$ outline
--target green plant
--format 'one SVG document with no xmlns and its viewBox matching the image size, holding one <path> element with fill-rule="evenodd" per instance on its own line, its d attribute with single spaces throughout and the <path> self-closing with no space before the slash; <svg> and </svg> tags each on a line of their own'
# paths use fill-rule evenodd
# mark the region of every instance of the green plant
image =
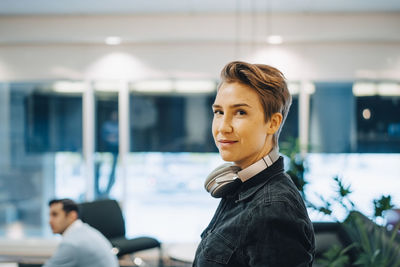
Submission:
<svg viewBox="0 0 400 267">
<path fill-rule="evenodd" d="M 400 245 L 396 241 L 396 236 L 400 227 L 397 225 L 393 231 L 389 232 L 383 227 L 377 225 L 359 212 L 351 212 L 344 224 L 346 231 L 354 242 L 357 254 L 357 258 L 353 264 L 356 265 L 368 267 L 400 267 Z"/>
<path fill-rule="evenodd" d="M 288 141 L 281 143 L 280 148 L 281 153 L 285 155 L 289 158 L 290 162 L 289 167 L 287 173 L 290 177 L 300 192 L 302 193 L 303 197 L 305 197 L 304 192 L 304 188 L 307 183 L 305 179 L 305 173 L 306 171 L 304 158 L 300 155 L 300 144 L 298 139 L 293 138 L 289 138 Z"/>
<path fill-rule="evenodd" d="M 343 225 L 350 238 L 353 242 L 350 246 L 343 248 L 334 246 L 324 253 L 322 259 L 318 262 L 323 266 L 335 267 L 338 266 L 347 266 L 349 258 L 347 255 L 350 250 L 354 251 L 355 258 L 351 264 L 354 265 L 370 267 L 400 267 L 400 246 L 396 240 L 396 236 L 400 226 L 397 226 L 388 237 L 388 230 L 383 227 L 379 226 L 362 214 L 355 210 L 355 204 L 351 201 L 350 196 L 352 192 L 350 185 L 345 185 L 340 177 L 337 176 L 332 178 L 336 183 L 336 196 L 326 199 L 320 196 L 323 205 L 318 206 L 311 204 L 309 206 L 327 215 L 333 215 L 332 205 L 338 204 L 346 210 L 348 215 Z M 383 212 L 394 207 L 391 201 L 391 196 L 384 196 L 373 201 L 375 210 L 374 218 L 382 216 Z"/>
<path fill-rule="evenodd" d="M 349 266 L 350 262 L 350 258 L 347 254 L 347 252 L 355 246 L 355 244 L 353 244 L 348 246 L 345 248 L 341 248 L 343 247 L 337 245 L 333 245 L 330 249 L 323 253 L 323 257 L 321 259 L 317 260 L 318 265 L 322 267 L 338 267 Z"/>
<path fill-rule="evenodd" d="M 336 195 L 326 198 L 322 195 L 316 194 L 320 200 L 321 204 L 317 205 L 307 200 L 306 201 L 307 206 L 323 214 L 331 217 L 334 221 L 339 221 L 336 216 L 335 208 L 341 207 L 345 212 L 345 214 L 349 214 L 349 212 L 355 209 L 355 205 L 350 198 L 352 191 L 351 186 L 344 183 L 342 178 L 336 175 L 333 179 L 335 183 L 335 189 Z"/>
<path fill-rule="evenodd" d="M 389 195 L 387 196 L 383 196 L 379 199 L 376 199 L 373 201 L 374 205 L 374 209 L 375 211 L 374 216 L 377 217 L 382 216 L 383 212 L 386 210 L 392 209 L 394 206 L 395 205 L 391 204 L 391 196 Z"/>
<path fill-rule="evenodd" d="M 372 221 L 357 211 L 356 205 L 350 198 L 352 191 L 351 186 L 344 183 L 342 178 L 338 176 L 333 177 L 335 184 L 335 196 L 327 198 L 318 194 L 321 203 L 317 205 L 309 201 L 304 194 L 304 188 L 307 183 L 305 176 L 306 169 L 305 164 L 305 160 L 300 154 L 300 148 L 299 141 L 295 139 L 289 139 L 289 141 L 281 145 L 281 152 L 289 157 L 290 161 L 290 165 L 287 173 L 291 178 L 303 196 L 307 206 L 330 217 L 339 222 L 334 211 L 341 207 L 348 216 L 342 224 L 353 243 L 343 249 L 341 246 L 334 245 L 322 255 L 322 258 L 317 260 L 318 264 L 325 267 L 364 266 L 369 267 L 400 267 L 400 249 L 398 232 L 400 227 L 399 225 L 390 233 L 383 227 L 381 227 L 374 223 L 378 217 L 382 217 L 384 211 L 395 207 L 391 202 L 391 195 L 383 196 L 379 199 L 373 201 L 375 214 Z"/>
</svg>

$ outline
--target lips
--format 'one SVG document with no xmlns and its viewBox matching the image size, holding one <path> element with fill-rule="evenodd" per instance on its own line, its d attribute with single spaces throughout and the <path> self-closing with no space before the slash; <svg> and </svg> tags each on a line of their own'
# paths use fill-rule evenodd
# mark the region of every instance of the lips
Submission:
<svg viewBox="0 0 400 267">
<path fill-rule="evenodd" d="M 228 140 L 218 140 L 218 142 L 223 143 L 235 143 L 238 141 Z"/>
<path fill-rule="evenodd" d="M 224 140 L 218 140 L 218 142 L 219 146 L 225 148 L 223 147 L 228 147 L 238 142 L 233 140 L 228 140 L 222 139 Z"/>
</svg>

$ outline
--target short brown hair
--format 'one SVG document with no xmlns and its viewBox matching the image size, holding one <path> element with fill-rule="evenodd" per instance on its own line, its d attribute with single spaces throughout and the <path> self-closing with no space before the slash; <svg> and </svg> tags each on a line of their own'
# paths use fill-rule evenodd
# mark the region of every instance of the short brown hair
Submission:
<svg viewBox="0 0 400 267">
<path fill-rule="evenodd" d="M 271 66 L 262 64 L 252 64 L 240 61 L 233 61 L 226 65 L 221 72 L 221 80 L 219 87 L 224 83 L 234 83 L 236 82 L 248 86 L 256 91 L 259 96 L 262 105 L 265 113 L 265 121 L 268 121 L 274 113 L 282 113 L 282 122 L 278 131 L 274 134 L 273 141 L 274 146 L 277 146 L 278 142 L 278 138 L 287 116 L 292 100 L 291 96 L 288 89 L 284 75 L 277 69 Z"/>
</svg>

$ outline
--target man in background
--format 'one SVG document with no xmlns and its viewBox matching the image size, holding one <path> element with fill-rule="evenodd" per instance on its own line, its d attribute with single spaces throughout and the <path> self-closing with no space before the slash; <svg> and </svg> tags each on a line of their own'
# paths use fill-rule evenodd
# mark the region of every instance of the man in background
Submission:
<svg viewBox="0 0 400 267">
<path fill-rule="evenodd" d="M 118 114 L 118 111 L 115 110 L 111 112 L 109 119 L 103 122 L 101 129 L 101 139 L 104 145 L 105 152 L 109 152 L 112 154 L 112 158 L 111 169 L 109 174 L 108 181 L 104 190 L 101 189 L 100 182 L 100 176 L 101 162 L 96 162 L 95 169 L 95 198 L 109 198 L 110 193 L 113 186 L 115 182 L 116 168 L 118 158 L 119 140 Z"/>
<path fill-rule="evenodd" d="M 43 267 L 119 267 L 117 257 L 111 251 L 112 247 L 108 240 L 98 231 L 87 224 L 82 222 L 79 218 L 79 213 L 77 204 L 73 201 L 69 199 L 57 199 L 49 201 L 50 213 L 50 218 L 49 222 L 54 234 L 61 234 L 63 238 L 55 253 L 46 263 Z"/>
</svg>

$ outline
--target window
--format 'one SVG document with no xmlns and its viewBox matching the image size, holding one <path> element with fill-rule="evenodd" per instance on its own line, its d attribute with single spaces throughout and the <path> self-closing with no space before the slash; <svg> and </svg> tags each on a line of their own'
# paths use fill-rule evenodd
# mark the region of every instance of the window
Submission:
<svg viewBox="0 0 400 267">
<path fill-rule="evenodd" d="M 215 94 L 185 95 L 172 94 L 166 95 L 143 94 L 134 92 L 131 95 L 131 109 L 130 113 L 131 123 L 131 151 L 136 152 L 150 151 L 165 152 L 217 152 L 212 136 L 211 129 L 211 123 L 213 114 L 211 107 L 215 97 Z"/>
<path fill-rule="evenodd" d="M 342 82 L 317 82 L 315 85 L 315 91 L 310 98 L 310 131 L 309 139 L 310 149 L 312 152 L 335 153 L 339 153 L 354 152 L 356 144 L 355 139 L 355 129 L 356 125 L 355 114 L 355 104 L 354 97 L 352 93 L 352 83 Z"/>
<path fill-rule="evenodd" d="M 94 198 L 121 198 L 121 192 L 118 187 L 122 186 L 119 176 L 118 167 L 119 137 L 118 92 L 95 91 L 95 122 L 96 148 L 95 157 L 94 180 Z M 119 194 L 115 193 L 119 190 Z"/>
<path fill-rule="evenodd" d="M 57 195 L 58 197 L 67 196 L 79 200 L 85 191 L 82 170 L 82 93 L 69 94 L 58 92 L 52 82 L 25 82 L 17 83 L 0 84 L 0 134 L 1 138 L 0 151 L 0 214 L 0 233 L 5 237 L 39 236 L 50 234 L 47 217 L 48 210 L 47 201 Z"/>
<path fill-rule="evenodd" d="M 373 152 L 378 153 L 382 152 L 387 153 L 400 153 L 400 96 L 390 96 L 375 95 L 371 96 L 356 96 L 357 130 L 357 152 Z"/>
<path fill-rule="evenodd" d="M 297 94 L 293 94 L 292 97 L 292 104 L 291 106 L 281 133 L 279 139 L 280 143 L 284 142 L 289 141 L 292 139 L 297 139 L 299 136 L 299 103 L 298 99 L 299 99 Z"/>
<path fill-rule="evenodd" d="M 193 242 L 198 240 L 202 231 L 211 218 L 216 207 L 218 200 L 211 197 L 204 189 L 204 181 L 210 171 L 222 162 L 218 154 L 212 137 L 211 126 L 213 115 L 211 107 L 215 97 L 215 92 L 194 94 L 176 93 L 145 93 L 132 90 L 130 94 L 130 120 L 131 152 L 127 160 L 127 181 L 126 218 L 128 227 L 128 235 L 134 236 L 146 234 L 156 236 L 164 242 Z M 159 224 L 166 219 L 169 223 Z"/>
</svg>

